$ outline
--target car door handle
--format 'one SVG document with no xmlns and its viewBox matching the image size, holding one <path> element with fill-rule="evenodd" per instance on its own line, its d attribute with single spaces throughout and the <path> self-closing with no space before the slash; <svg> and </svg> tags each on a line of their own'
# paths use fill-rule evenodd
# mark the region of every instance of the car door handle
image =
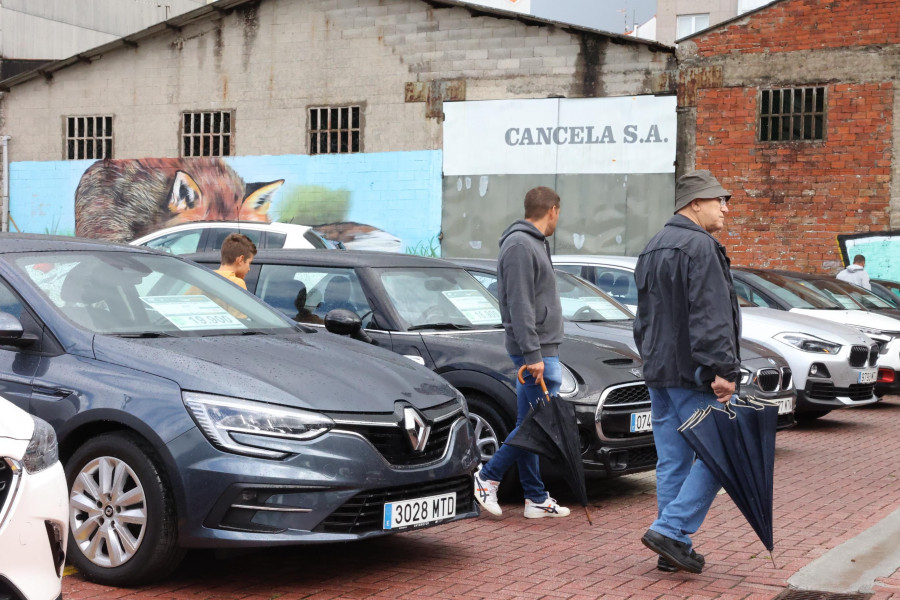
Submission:
<svg viewBox="0 0 900 600">
<path fill-rule="evenodd" d="M 71 391 L 57 388 L 52 388 L 40 386 L 34 386 L 32 389 L 32 395 L 38 397 L 43 397 L 41 398 L 56 400 L 64 398 L 68 396 L 72 393 Z"/>
</svg>

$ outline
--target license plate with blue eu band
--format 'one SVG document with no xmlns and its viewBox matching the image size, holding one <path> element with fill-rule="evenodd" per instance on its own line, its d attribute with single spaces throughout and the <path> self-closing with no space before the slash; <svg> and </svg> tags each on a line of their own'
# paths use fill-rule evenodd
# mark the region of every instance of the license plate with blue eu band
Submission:
<svg viewBox="0 0 900 600">
<path fill-rule="evenodd" d="M 384 530 L 397 530 L 429 524 L 448 519 L 456 515 L 456 493 L 449 493 L 429 497 L 385 503 L 383 527 Z"/>
<path fill-rule="evenodd" d="M 647 410 L 646 412 L 632 413 L 630 423 L 630 431 L 634 433 L 639 432 L 648 432 L 652 431 L 651 412 Z"/>
</svg>

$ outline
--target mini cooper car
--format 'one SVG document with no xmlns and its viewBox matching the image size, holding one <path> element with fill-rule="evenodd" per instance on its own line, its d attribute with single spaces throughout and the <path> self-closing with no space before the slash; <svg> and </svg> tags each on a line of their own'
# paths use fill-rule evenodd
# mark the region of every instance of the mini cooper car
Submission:
<svg viewBox="0 0 900 600">
<path fill-rule="evenodd" d="M 504 333 L 496 300 L 464 268 L 440 259 L 388 253 L 352 251 L 336 252 L 274 250 L 258 252 L 246 280 L 248 289 L 289 317 L 321 327 L 324 316 L 338 307 L 359 316 L 364 337 L 440 374 L 466 396 L 482 459 L 488 461 L 513 427 L 516 419 L 515 370 L 504 346 Z M 606 476 L 655 469 L 656 455 L 651 432 L 647 426 L 633 427 L 634 418 L 649 423 L 649 394 L 642 380 L 640 357 L 618 343 L 603 344 L 580 336 L 567 335 L 560 347 L 563 381 L 559 396 L 575 404 L 581 431 L 582 456 L 587 474 Z M 190 257 L 209 266 L 217 266 L 218 256 L 208 254 Z"/>
<path fill-rule="evenodd" d="M 68 515 L 66 483 L 62 465 L 58 461 L 56 436 L 52 427 L 43 420 L 34 417 L 0 397 L 0 599 L 53 600 L 61 599 L 61 578 L 64 565 Z M 0 337 L 10 334 L 12 321 L 0 317 Z"/>
<path fill-rule="evenodd" d="M 622 343 L 637 353 L 633 335 L 633 314 L 621 304 L 602 291 L 585 280 L 570 273 L 557 269 L 556 276 L 563 309 L 567 332 L 597 339 L 609 343 Z M 741 344 L 742 362 L 740 396 L 754 396 L 779 403 L 778 428 L 786 428 L 795 424 L 794 412 L 796 395 L 790 366 L 779 353 L 743 338 Z M 465 268 L 493 294 L 497 286 L 496 261 L 484 259 L 450 259 Z"/>
<path fill-rule="evenodd" d="M 68 482 L 69 558 L 86 578 L 108 585 L 133 585 L 160 580 L 178 564 L 186 548 L 229 548 L 348 541 L 445 523 L 477 515 L 471 475 L 479 459 L 463 395 L 429 370 L 385 350 L 301 326 L 222 277 L 178 257 L 138 247 L 47 236 L 3 235 L 0 239 L 0 315 L 6 322 L 6 333 L 0 341 L 0 393 L 15 404 L 50 423 L 56 432 Z"/>
</svg>

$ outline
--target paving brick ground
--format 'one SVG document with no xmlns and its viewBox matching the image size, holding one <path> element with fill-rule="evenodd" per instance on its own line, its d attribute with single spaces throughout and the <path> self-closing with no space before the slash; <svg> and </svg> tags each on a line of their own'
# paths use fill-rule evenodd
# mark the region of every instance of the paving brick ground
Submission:
<svg viewBox="0 0 900 600">
<path fill-rule="evenodd" d="M 775 565 L 727 495 L 717 498 L 703 527 L 695 537 L 695 545 L 708 559 L 703 575 L 665 574 L 655 570 L 655 558 L 638 541 L 655 513 L 654 475 L 642 474 L 591 484 L 592 528 L 578 510 L 568 519 L 524 520 L 521 504 L 506 504 L 502 518 L 485 516 L 448 526 L 354 544 L 267 550 L 225 558 L 206 553 L 191 554 L 172 578 L 157 585 L 131 590 L 92 585 L 74 573 L 63 578 L 66 599 L 238 600 L 483 598 L 498 599 L 667 599 L 671 598 L 772 599 L 785 588 L 787 579 L 811 561 L 877 523 L 900 505 L 900 396 L 871 407 L 835 412 L 813 424 L 779 433 L 777 440 L 775 507 Z M 876 582 L 874 600 L 900 600 L 899 571 Z M 565 499 L 562 483 L 550 489 L 559 500 Z"/>
</svg>

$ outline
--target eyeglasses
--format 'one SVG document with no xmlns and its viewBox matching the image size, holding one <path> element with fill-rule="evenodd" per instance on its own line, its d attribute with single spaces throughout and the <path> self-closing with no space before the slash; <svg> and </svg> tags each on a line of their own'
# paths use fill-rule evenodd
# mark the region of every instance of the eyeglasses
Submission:
<svg viewBox="0 0 900 600">
<path fill-rule="evenodd" d="M 725 196 L 721 196 L 717 198 L 719 200 L 721 208 L 725 208 L 729 199 L 729 197 Z"/>
</svg>

